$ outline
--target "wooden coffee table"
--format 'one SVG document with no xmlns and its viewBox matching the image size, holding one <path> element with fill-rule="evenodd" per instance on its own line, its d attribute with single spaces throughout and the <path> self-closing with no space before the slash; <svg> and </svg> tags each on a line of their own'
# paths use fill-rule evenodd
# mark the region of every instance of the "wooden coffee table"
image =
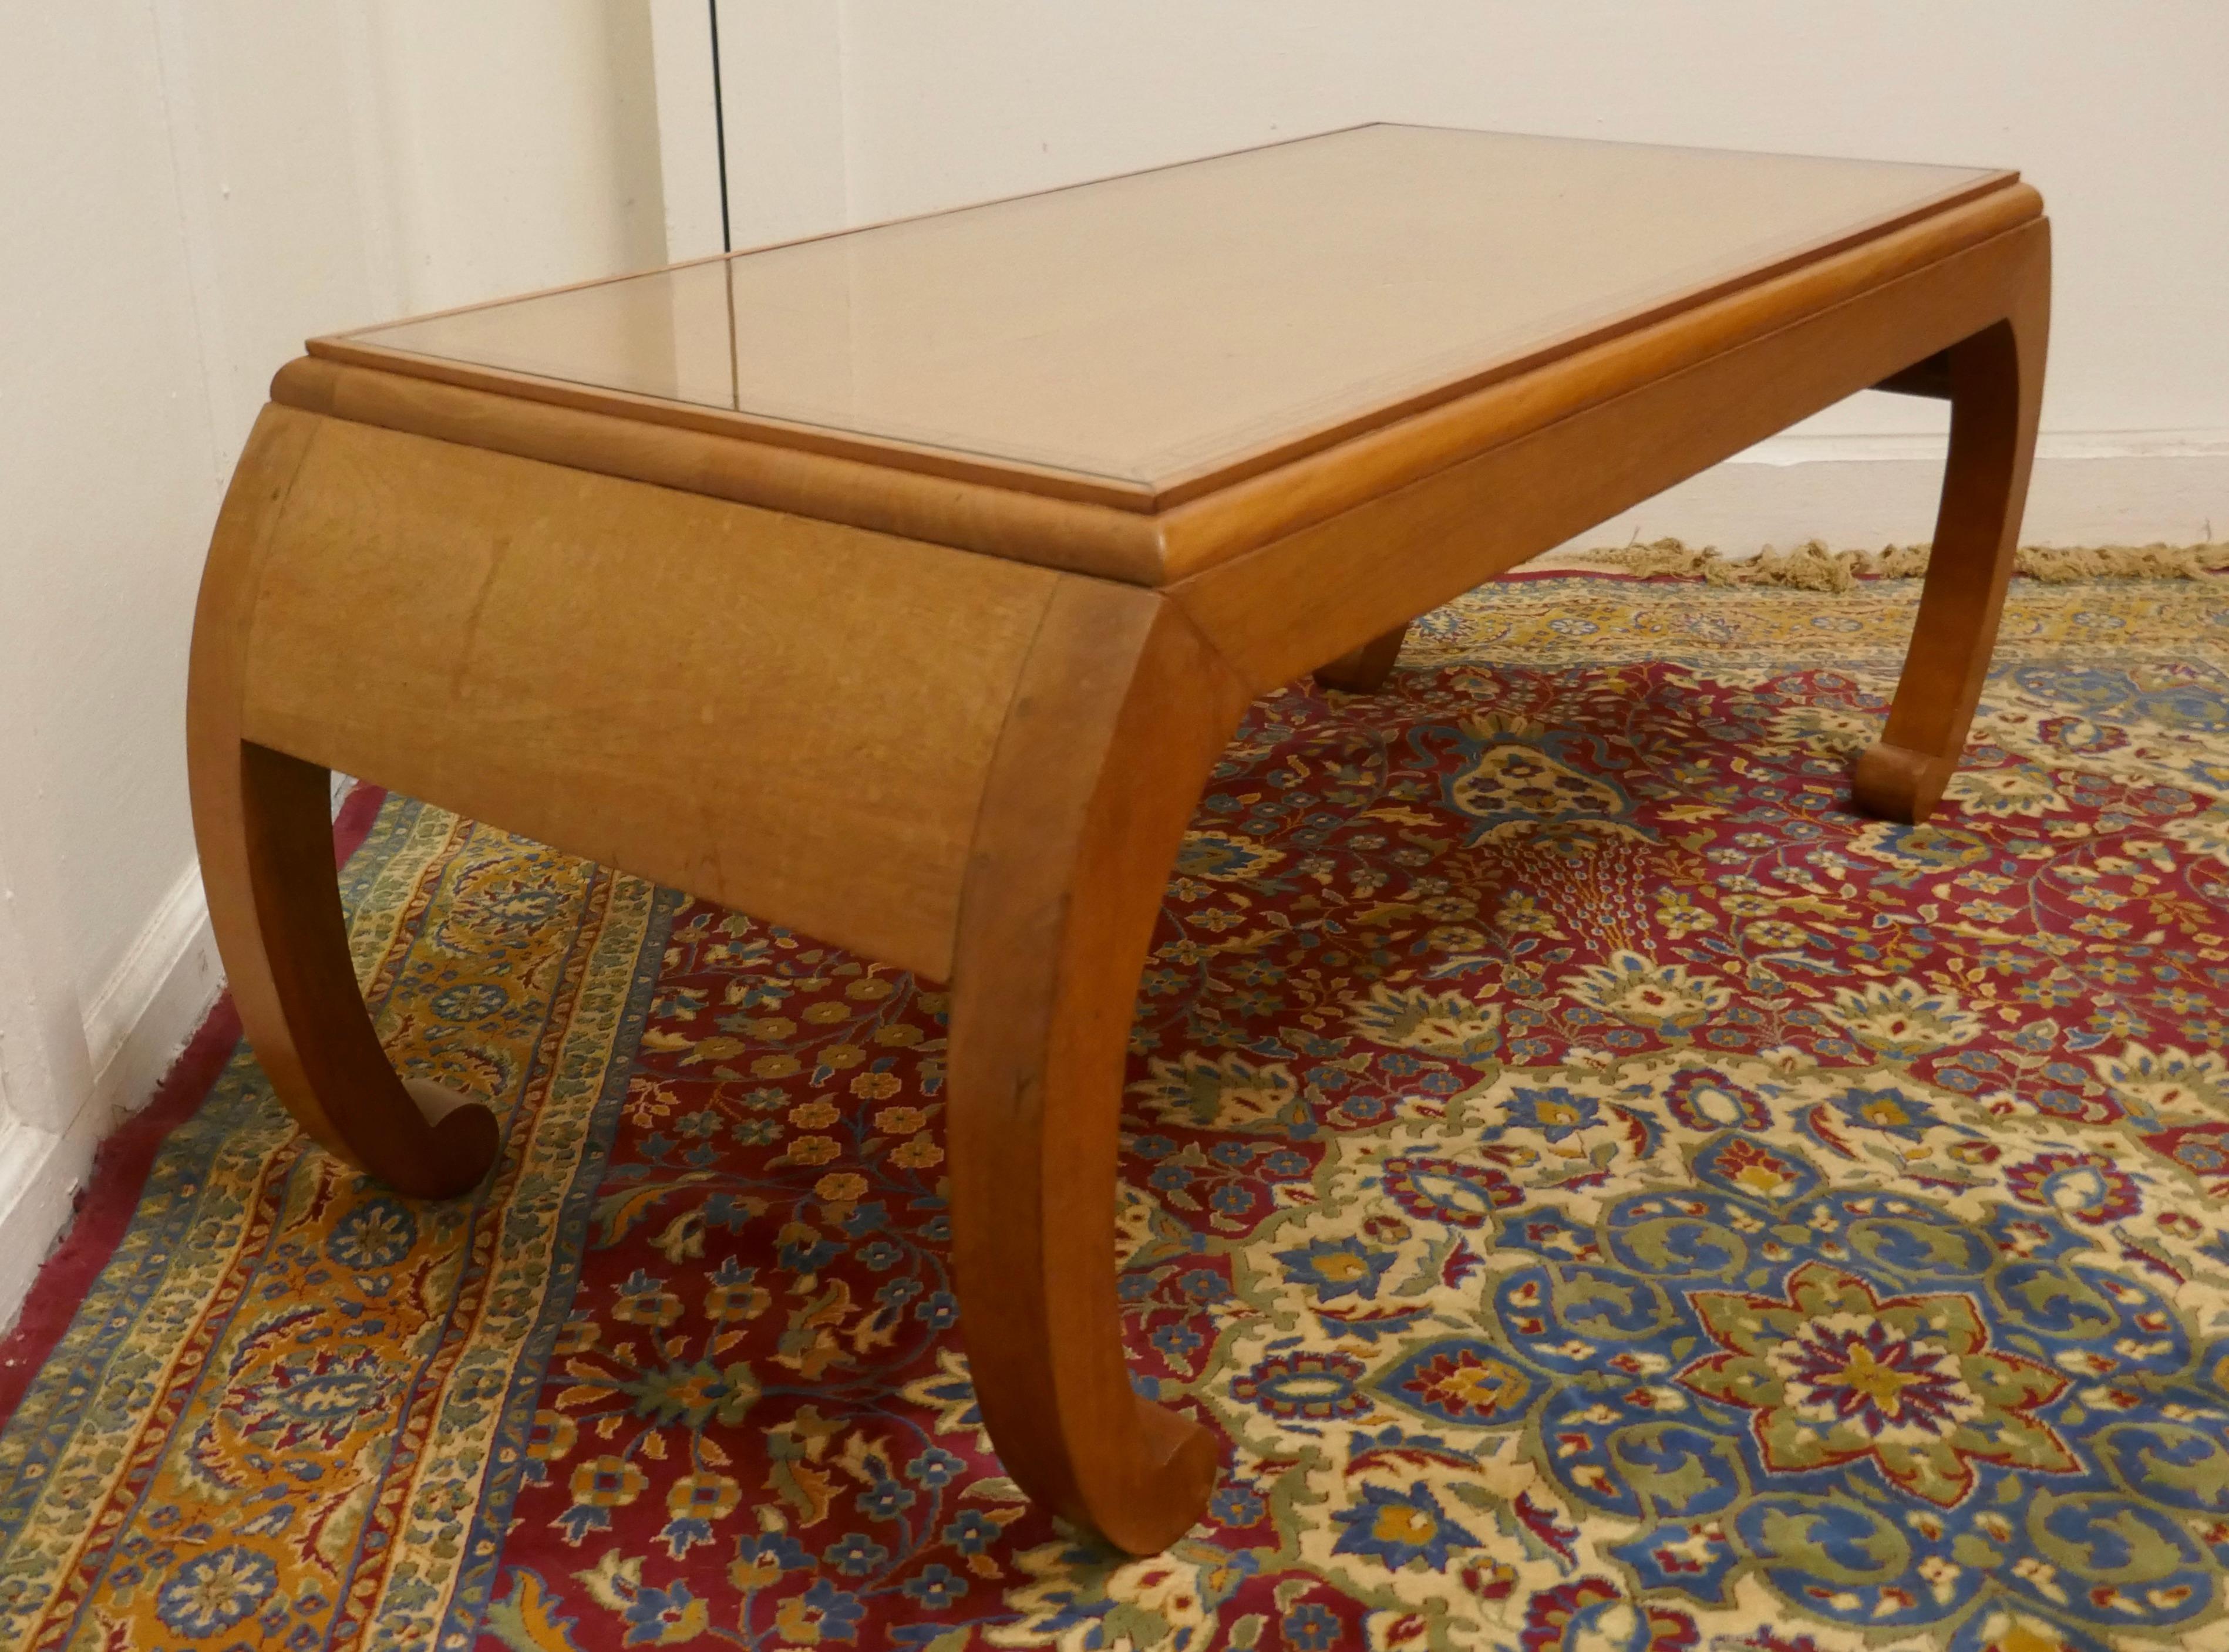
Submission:
<svg viewBox="0 0 2229 1652">
<path fill-rule="evenodd" d="M 410 1194 L 448 1196 L 479 1181 L 500 1144 L 487 1102 L 397 1079 L 357 996 L 330 857 L 326 770 L 334 766 L 951 983 L 948 1148 L 957 1285 L 981 1413 L 1009 1472 L 1032 1495 L 1136 1553 L 1161 1547 L 1199 1515 L 1217 1467 L 1211 1435 L 1132 1391 L 1117 1317 L 1114 1213 L 1118 1120 L 1133 998 L 1169 871 L 1203 782 L 1250 699 L 1303 673 L 1362 690 L 1384 677 L 1411 618 L 1850 393 L 1876 384 L 1950 400 L 1953 431 L 1934 557 L 1887 729 L 1856 765 L 1857 805 L 1906 822 L 1929 813 L 1957 760 L 1992 647 L 2029 471 L 2047 329 L 2049 236 L 2039 195 L 2011 174 L 1377 126 L 321 339 L 277 375 L 217 524 L 196 618 L 189 717 L 194 811 L 214 922 L 244 1026 L 279 1098 L 318 1142 Z"/>
</svg>

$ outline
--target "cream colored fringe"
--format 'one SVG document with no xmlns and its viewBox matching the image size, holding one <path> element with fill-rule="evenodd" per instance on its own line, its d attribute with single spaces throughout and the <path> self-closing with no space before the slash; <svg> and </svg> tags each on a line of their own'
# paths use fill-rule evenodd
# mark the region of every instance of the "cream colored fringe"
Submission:
<svg viewBox="0 0 2229 1652">
<path fill-rule="evenodd" d="M 1783 553 L 1768 547 L 1755 559 L 1727 559 L 1713 547 L 1694 547 L 1668 537 L 1648 543 L 1586 552 L 1565 560 L 1569 565 L 1638 574 L 1697 576 L 1716 586 L 1767 586 L 1818 592 L 1847 592 L 1861 579 L 1915 577 L 1926 572 L 1929 546 L 1887 546 L 1878 551 L 1833 551 L 1815 540 Z M 2199 579 L 2229 567 L 2229 543 L 2175 547 L 2022 547 L 2017 554 L 2017 573 L 2041 582 L 2060 583 L 2103 579 Z"/>
</svg>

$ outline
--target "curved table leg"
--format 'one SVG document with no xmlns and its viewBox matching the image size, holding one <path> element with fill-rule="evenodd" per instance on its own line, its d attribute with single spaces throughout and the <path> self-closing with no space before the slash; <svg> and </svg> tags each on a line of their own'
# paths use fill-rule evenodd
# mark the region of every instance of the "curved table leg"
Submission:
<svg viewBox="0 0 2229 1652">
<path fill-rule="evenodd" d="M 247 1036 L 283 1104 L 319 1143 L 407 1194 L 437 1199 L 463 1193 L 480 1182 L 500 1149 L 500 1130 L 490 1108 L 428 1080 L 400 1080 L 383 1053 L 358 989 L 337 889 L 331 836 L 328 770 L 248 743 L 237 747 L 233 799 L 210 798 L 195 812 L 212 923 Z M 194 778 L 197 806 L 225 780 L 197 766 Z"/>
<path fill-rule="evenodd" d="M 1959 343 L 1948 352 L 1952 418 L 1949 457 L 1934 541 L 1916 624 L 1885 734 L 1860 757 L 1854 776 L 1855 802 L 1866 813 L 1917 824 L 1930 815 L 1956 767 L 1987 671 L 2014 557 L 2031 468 L 2045 363 L 2049 298 L 2049 259 L 2040 255 L 2027 272 L 2007 317 Z"/>
<path fill-rule="evenodd" d="M 1128 1382 L 1116 1295 L 1114 1195 L 1120 1108 L 1134 995 L 1173 860 L 1202 784 L 1245 708 L 1244 690 L 1178 610 L 1147 591 L 1071 579 L 1055 595 L 999 738 L 974 838 L 960 910 L 953 996 L 950 1140 L 954 1253 L 964 1335 L 984 1420 L 1007 1470 L 1029 1495 L 1134 1553 L 1162 1549 L 1201 1515 L 1218 1466 L 1214 1438 L 1199 1426 L 1137 1396 Z"/>
<path fill-rule="evenodd" d="M 1318 683 L 1326 688 L 1352 693 L 1374 693 L 1383 687 L 1397 662 L 1410 625 L 1405 623 L 1319 668 L 1313 673 Z"/>
<path fill-rule="evenodd" d="M 408 1194 L 443 1198 L 469 1190 L 485 1175 L 500 1148 L 500 1129 L 487 1106 L 426 1080 L 400 1080 L 382 1049 L 358 989 L 337 889 L 326 769 L 247 741 L 240 736 L 241 682 L 259 562 L 304 446 L 300 425 L 266 413 L 245 451 L 213 542 L 196 615 L 188 698 L 188 759 L 194 823 L 213 929 L 245 1032 L 279 1098 L 305 1130 L 329 1149 Z"/>
</svg>

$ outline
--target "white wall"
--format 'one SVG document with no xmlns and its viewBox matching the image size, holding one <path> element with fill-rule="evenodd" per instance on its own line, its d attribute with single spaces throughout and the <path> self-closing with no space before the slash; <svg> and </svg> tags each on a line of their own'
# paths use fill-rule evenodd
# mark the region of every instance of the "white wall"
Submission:
<svg viewBox="0 0 2229 1652">
<path fill-rule="evenodd" d="M 0 155 L 5 155 L 0 255 L 0 1323 L 10 1316 L 100 1133 L 145 1094 L 217 988 L 184 796 L 183 734 L 186 648 L 201 561 L 225 481 L 272 373 L 310 335 L 485 296 L 656 264 L 664 254 L 647 10 L 640 0 L 75 0 L 0 10 Z"/>
<path fill-rule="evenodd" d="M 828 0 L 803 29 L 780 0 L 723 0 L 723 29 L 758 82 L 838 87 L 842 108 L 801 123 L 758 122 L 729 99 L 731 190 L 745 215 L 779 201 L 784 226 L 799 223 L 798 180 L 814 181 L 812 230 L 1037 189 L 1366 120 L 1391 119 L 1658 142 L 2017 166 L 2046 193 L 2058 235 L 2055 330 L 2031 538 L 2066 542 L 2114 537 L 2191 539 L 2229 529 L 2229 8 L 2213 0 L 1699 0 L 1643 4 L 1627 0 Z M 1667 495 L 1590 538 L 1672 531 L 1738 544 L 1817 531 L 1844 543 L 1924 537 L 1929 533 L 1944 409 L 1911 399 L 1868 394 L 1833 411 L 1727 472 Z"/>
</svg>

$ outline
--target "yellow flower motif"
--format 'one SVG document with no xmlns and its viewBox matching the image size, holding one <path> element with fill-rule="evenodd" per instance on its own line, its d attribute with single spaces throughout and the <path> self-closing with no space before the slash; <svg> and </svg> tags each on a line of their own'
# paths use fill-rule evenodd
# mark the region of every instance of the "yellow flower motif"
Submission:
<svg viewBox="0 0 2229 1652">
<path fill-rule="evenodd" d="M 886 978 L 870 976 L 853 981 L 845 988 L 845 996 L 853 1000 L 864 1002 L 873 1002 L 887 997 L 895 990 L 893 984 Z"/>
<path fill-rule="evenodd" d="M 699 1471 L 678 1478 L 669 1489 L 667 1502 L 669 1510 L 675 1517 L 693 1516 L 710 1521 L 719 1519 L 732 1512 L 741 1502 L 741 1489 L 737 1482 L 729 1476 Z"/>
<path fill-rule="evenodd" d="M 785 1053 L 759 1056 L 753 1062 L 750 1069 L 753 1076 L 761 1079 L 771 1079 L 793 1076 L 800 1070 L 800 1064 L 795 1056 Z"/>
<path fill-rule="evenodd" d="M 920 1029 L 909 1024 L 895 1023 L 878 1028 L 873 1035 L 874 1041 L 883 1046 L 903 1047 L 920 1043 L 923 1035 Z"/>
<path fill-rule="evenodd" d="M 855 1203 L 865 1194 L 868 1185 L 864 1177 L 851 1172 L 834 1172 L 823 1176 L 815 1183 L 815 1191 L 820 1198 L 832 1203 Z"/>
<path fill-rule="evenodd" d="M 1478 913 L 1478 906 L 1475 900 L 1453 895 L 1442 895 L 1425 899 L 1417 903 L 1417 910 L 1424 916 L 1440 922 L 1453 923 L 1474 919 Z"/>
<path fill-rule="evenodd" d="M 877 1130 L 890 1135 L 910 1135 L 924 1128 L 928 1121 L 928 1116 L 923 1110 L 909 1105 L 883 1108 L 875 1115 L 874 1121 Z"/>
<path fill-rule="evenodd" d="M 928 1136 L 914 1136 L 902 1143 L 890 1155 L 890 1162 L 909 1169 L 926 1169 L 941 1162 L 945 1156 L 943 1149 Z"/>
<path fill-rule="evenodd" d="M 1532 893 L 1520 890 L 1509 893 L 1492 916 L 1494 926 L 1506 932 L 1535 934 L 1549 939 L 1566 938 L 1551 914 Z M 1459 927 L 1434 932 L 1435 933 L 1478 938 L 1468 944 L 1482 945 L 1485 938 L 1477 930 Z"/>
<path fill-rule="evenodd" d="M 860 1073 L 850 1081 L 849 1088 L 851 1094 L 864 1100 L 878 1100 L 897 1093 L 903 1086 L 894 1073 L 877 1072 Z"/>
<path fill-rule="evenodd" d="M 575 1420 L 562 1412 L 545 1408 L 536 1411 L 534 1420 L 536 1436 L 530 1440 L 526 1454 L 532 1459 L 542 1462 L 557 1461 L 568 1455 L 577 1440 L 578 1428 Z"/>
<path fill-rule="evenodd" d="M 827 1163 L 839 1157 L 842 1150 L 838 1143 L 832 1137 L 816 1135 L 799 1137 L 792 1143 L 787 1156 L 791 1162 L 806 1165 L 817 1165 Z"/>
<path fill-rule="evenodd" d="M 678 1297 L 661 1288 L 622 1293 L 610 1310 L 611 1316 L 620 1322 L 649 1325 L 662 1328 L 671 1324 L 682 1316 L 683 1305 Z"/>
<path fill-rule="evenodd" d="M 707 1292 L 705 1304 L 707 1315 L 716 1320 L 755 1318 L 771 1305 L 771 1293 L 764 1287 L 747 1279 L 743 1283 L 715 1284 Z"/>
<path fill-rule="evenodd" d="M 803 1011 L 805 1021 L 818 1024 L 827 1024 L 848 1019 L 852 1013 L 843 1002 L 826 1001 L 812 1004 Z"/>
<path fill-rule="evenodd" d="M 861 1065 L 866 1058 L 865 1051 L 857 1046 L 847 1044 L 831 1045 L 821 1053 L 820 1060 L 825 1065 L 840 1071 Z"/>
<path fill-rule="evenodd" d="M 593 1507 L 614 1508 L 631 1504 L 648 1484 L 645 1472 L 631 1461 L 610 1455 L 587 1460 L 576 1468 L 569 1485 L 575 1502 Z"/>
<path fill-rule="evenodd" d="M 1962 915 L 1977 922 L 2001 925 L 2009 922 L 2020 915 L 2017 909 L 1998 901 L 1977 900 L 1963 904 L 1958 910 Z"/>
<path fill-rule="evenodd" d="M 789 1110 L 788 1117 L 791 1124 L 800 1129 L 820 1129 L 834 1124 L 840 1116 L 838 1108 L 826 1098 L 814 1098 Z"/>
</svg>

